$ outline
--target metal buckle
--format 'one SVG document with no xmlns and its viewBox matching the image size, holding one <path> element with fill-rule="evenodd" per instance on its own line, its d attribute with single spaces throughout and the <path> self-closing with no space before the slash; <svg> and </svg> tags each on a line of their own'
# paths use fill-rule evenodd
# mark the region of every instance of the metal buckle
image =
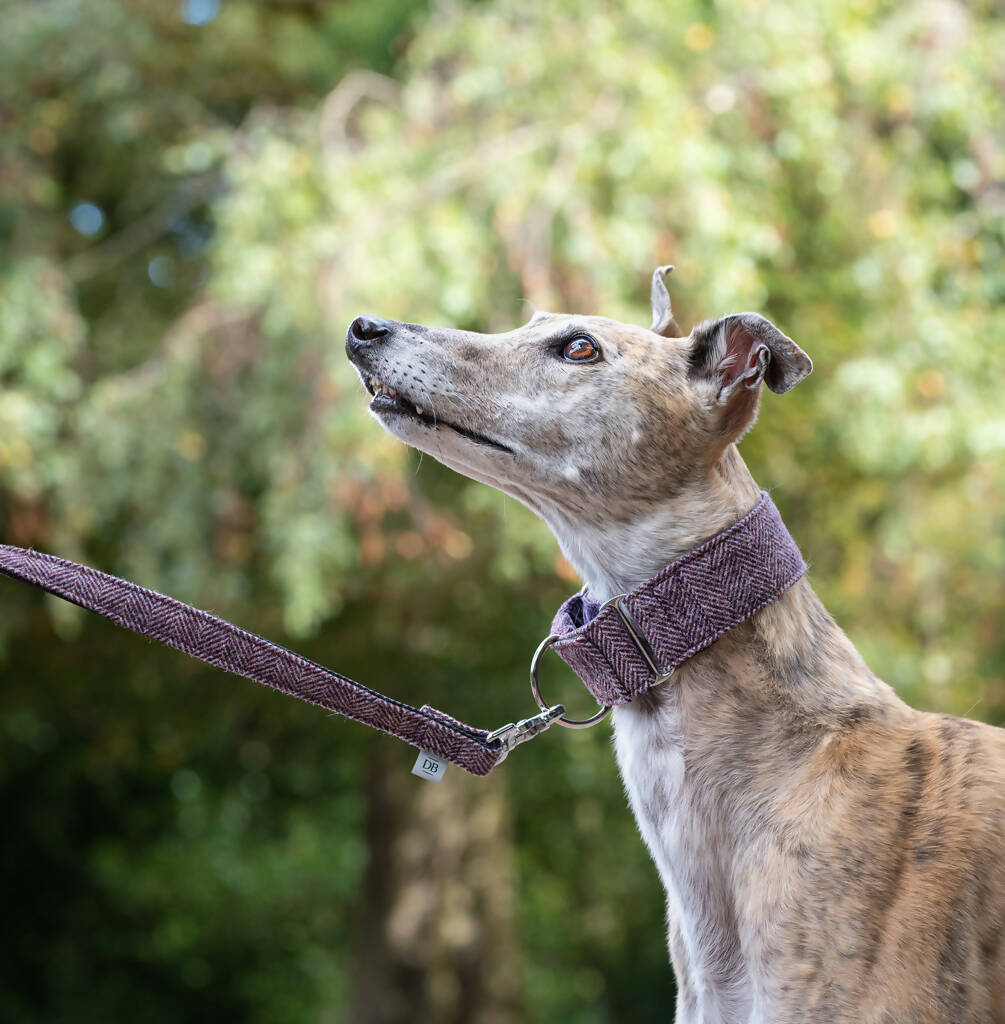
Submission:
<svg viewBox="0 0 1005 1024">
<path fill-rule="evenodd" d="M 620 594 L 606 601 L 601 607 L 600 612 L 609 606 L 613 606 L 638 650 L 656 678 L 653 685 L 665 682 L 672 674 L 672 669 L 668 669 L 659 665 L 659 660 L 643 631 L 641 626 L 629 609 L 622 604 L 625 594 Z"/>
<path fill-rule="evenodd" d="M 532 693 L 536 702 L 540 708 L 545 709 L 549 706 L 542 696 L 537 675 L 539 660 L 546 650 L 562 637 L 558 634 L 551 634 L 539 645 L 532 658 L 530 669 L 530 679 Z M 556 719 L 558 724 L 566 728 L 579 729 L 586 728 L 598 723 L 608 716 L 611 710 L 610 706 L 601 706 L 601 710 L 586 720 L 572 720 L 565 718 L 564 712 Z"/>
</svg>

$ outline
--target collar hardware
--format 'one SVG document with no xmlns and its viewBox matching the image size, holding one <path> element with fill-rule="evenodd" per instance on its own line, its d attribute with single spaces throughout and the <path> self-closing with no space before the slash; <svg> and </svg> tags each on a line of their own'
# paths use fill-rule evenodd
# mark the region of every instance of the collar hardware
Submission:
<svg viewBox="0 0 1005 1024">
<path fill-rule="evenodd" d="M 531 690 L 536 703 L 543 709 L 548 709 L 548 705 L 541 693 L 538 677 L 538 668 L 541 656 L 561 637 L 557 634 L 551 634 L 543 640 L 536 650 L 531 660 L 530 673 Z M 608 716 L 611 710 L 611 706 L 601 706 L 600 710 L 589 718 L 581 720 L 572 720 L 565 717 L 564 710 L 560 705 L 555 705 L 561 708 L 561 713 L 556 719 L 558 724 L 566 728 L 575 729 L 584 729 L 598 723 Z"/>
<path fill-rule="evenodd" d="M 614 607 L 639 652 L 651 670 L 655 678 L 651 685 L 656 685 L 664 682 L 672 675 L 673 669 L 658 667 L 658 657 L 646 637 L 639 622 L 623 602 L 627 594 L 620 594 L 610 599 L 601 606 L 601 610 L 609 606 Z"/>
</svg>

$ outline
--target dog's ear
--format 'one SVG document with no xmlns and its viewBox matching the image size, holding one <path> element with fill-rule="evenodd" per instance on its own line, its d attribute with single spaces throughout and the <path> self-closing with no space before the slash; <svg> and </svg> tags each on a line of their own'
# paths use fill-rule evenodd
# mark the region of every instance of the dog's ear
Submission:
<svg viewBox="0 0 1005 1024">
<path fill-rule="evenodd" d="M 675 269 L 672 265 L 657 267 L 653 274 L 651 289 L 652 321 L 651 330 L 665 337 L 680 337 L 682 333 L 675 320 L 672 313 L 670 299 L 666 284 L 666 276 Z"/>
<path fill-rule="evenodd" d="M 756 390 L 763 381 L 774 392 L 783 393 L 791 389 L 812 371 L 812 361 L 794 342 L 760 314 L 747 312 L 731 315 L 699 325 L 691 333 L 692 344 L 689 354 L 689 370 L 691 379 L 708 381 L 716 387 L 716 404 L 725 405 L 741 389 Z"/>
</svg>

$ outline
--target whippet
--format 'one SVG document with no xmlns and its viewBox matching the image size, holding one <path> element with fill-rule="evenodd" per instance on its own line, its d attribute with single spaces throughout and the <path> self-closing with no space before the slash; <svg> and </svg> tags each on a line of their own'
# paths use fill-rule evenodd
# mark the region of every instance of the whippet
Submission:
<svg viewBox="0 0 1005 1024">
<path fill-rule="evenodd" d="M 912 710 L 872 673 L 804 579 L 678 669 L 668 681 L 614 712 L 616 757 L 633 810 L 667 892 L 669 949 L 678 985 L 677 1022 L 1005 1022 L 1005 731 L 966 720 Z M 653 324 L 649 330 L 600 317 L 539 313 L 516 331 L 490 335 L 361 317 L 348 328 L 347 351 L 371 397 L 372 414 L 392 434 L 463 474 L 515 496 L 546 521 L 567 557 L 600 601 L 630 590 L 752 509 L 760 493 L 735 445 L 757 416 L 762 381 L 779 393 L 797 384 L 813 367 L 805 353 L 765 318 L 748 312 L 706 322 L 680 338 L 660 267 L 653 278 Z"/>
</svg>

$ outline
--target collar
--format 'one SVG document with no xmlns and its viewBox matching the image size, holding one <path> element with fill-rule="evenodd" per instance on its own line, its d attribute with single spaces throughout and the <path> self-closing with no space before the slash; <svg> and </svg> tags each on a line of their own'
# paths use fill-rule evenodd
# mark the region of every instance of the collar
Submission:
<svg viewBox="0 0 1005 1024">
<path fill-rule="evenodd" d="M 808 568 L 767 492 L 762 492 L 758 503 L 736 523 L 678 559 L 636 589 L 601 604 L 585 589 L 562 604 L 552 624 L 551 646 L 576 673 L 599 704 L 608 707 L 625 704 L 652 687 L 666 681 L 679 666 L 783 594 Z"/>
</svg>

